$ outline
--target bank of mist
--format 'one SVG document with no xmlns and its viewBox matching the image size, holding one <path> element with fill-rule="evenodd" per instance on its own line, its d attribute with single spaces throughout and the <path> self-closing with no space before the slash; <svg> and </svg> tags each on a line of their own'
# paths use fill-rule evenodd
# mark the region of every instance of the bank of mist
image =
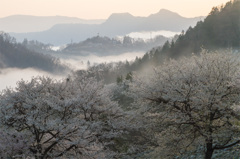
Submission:
<svg viewBox="0 0 240 159">
<path fill-rule="evenodd" d="M 20 80 L 24 80 L 29 81 L 32 77 L 41 76 L 46 76 L 51 77 L 55 79 L 62 79 L 66 77 L 74 71 L 84 69 L 84 70 L 91 66 L 97 65 L 102 63 L 121 62 L 132 61 L 136 59 L 136 57 L 142 57 L 144 54 L 144 52 L 132 52 L 130 53 L 124 53 L 119 55 L 113 56 L 102 56 L 102 57 L 94 55 L 84 56 L 71 56 L 63 55 L 56 57 L 60 63 L 67 67 L 69 71 L 62 71 L 62 73 L 57 72 L 50 72 L 39 69 L 33 68 L 8 68 L 0 69 L 0 90 L 2 90 L 6 88 L 7 87 L 15 88 L 18 81 Z"/>
<path fill-rule="evenodd" d="M 32 68 L 21 69 L 17 68 L 8 68 L 6 69 L 1 69 L 0 80 L 0 91 L 8 87 L 9 88 L 13 88 L 13 90 L 16 86 L 18 81 L 22 80 L 29 81 L 34 77 L 41 76 L 46 76 L 51 77 L 55 79 L 61 79 L 66 76 L 64 75 L 66 74 L 58 75 L 54 74 L 44 71 Z"/>
<path fill-rule="evenodd" d="M 61 63 L 63 63 L 73 70 L 86 69 L 87 69 L 88 66 L 92 66 L 97 65 L 103 63 L 121 62 L 132 61 L 139 57 L 141 57 L 146 53 L 144 52 L 127 52 L 117 55 L 102 56 L 92 55 L 85 56 L 67 55 L 60 55 L 56 56 L 60 59 Z"/>
</svg>

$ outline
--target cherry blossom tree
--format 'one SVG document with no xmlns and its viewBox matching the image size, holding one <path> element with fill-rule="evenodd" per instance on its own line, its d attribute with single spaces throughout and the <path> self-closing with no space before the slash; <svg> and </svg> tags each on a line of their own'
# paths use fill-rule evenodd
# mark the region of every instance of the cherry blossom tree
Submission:
<svg viewBox="0 0 240 159">
<path fill-rule="evenodd" d="M 12 130 L 6 129 L 2 129 L 1 127 L 0 132 L 0 158 L 10 158 L 25 157 L 29 155 L 30 154 L 29 149 L 28 149 L 32 140 L 31 141 L 31 136 L 24 133 L 15 132 Z M 26 138 L 27 137 L 29 138 Z"/>
<path fill-rule="evenodd" d="M 176 157 L 191 151 L 195 150 L 204 155 L 206 159 L 211 159 L 215 151 L 228 149 L 240 143 L 239 135 L 240 135 L 239 119 L 240 81 L 240 62 L 238 57 L 230 53 L 208 53 L 204 49 L 200 55 L 189 58 L 184 58 L 178 61 L 172 60 L 168 61 L 158 68 L 146 75 L 139 76 L 135 75 L 133 78 L 134 80 L 131 86 L 132 95 L 135 97 L 137 103 L 141 106 L 139 110 L 143 113 L 146 119 L 151 119 L 150 124 L 153 124 L 156 137 L 158 137 L 161 151 L 160 155 L 164 158 L 172 158 L 171 154 Z"/>
<path fill-rule="evenodd" d="M 35 77 L 29 82 L 21 80 L 15 90 L 9 89 L 4 90 L 0 97 L 0 116 L 1 130 L 10 130 L 17 134 L 20 141 L 19 147 L 24 144 L 27 151 L 17 153 L 17 155 L 27 155 L 36 159 L 59 158 L 63 157 L 68 158 L 112 158 L 115 154 L 111 149 L 111 145 L 114 144 L 113 139 L 122 133 L 126 124 L 124 118 L 124 112 L 118 107 L 117 103 L 110 99 L 111 95 L 101 82 L 96 81 L 95 79 L 82 72 L 81 75 L 70 76 L 65 80 L 59 82 L 47 77 Z M 1 141 L 0 146 L 5 143 Z M 17 147 L 15 151 L 18 152 Z"/>
</svg>

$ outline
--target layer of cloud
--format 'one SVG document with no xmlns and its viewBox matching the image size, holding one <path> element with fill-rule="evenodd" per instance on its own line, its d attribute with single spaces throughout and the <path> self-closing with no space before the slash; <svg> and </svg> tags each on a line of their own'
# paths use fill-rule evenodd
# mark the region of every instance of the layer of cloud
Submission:
<svg viewBox="0 0 240 159">
<path fill-rule="evenodd" d="M 135 60 L 136 57 L 141 57 L 146 53 L 144 52 L 131 52 L 127 53 L 124 53 L 119 55 L 103 56 L 90 55 L 88 56 L 69 56 L 58 56 L 62 62 L 67 63 L 69 64 L 70 68 L 74 69 L 72 70 L 81 69 L 86 69 L 87 67 L 87 62 L 89 61 L 91 65 L 95 64 L 104 63 L 116 62 L 120 61 L 125 62 L 126 60 L 130 61 Z"/>
<path fill-rule="evenodd" d="M 67 55 L 63 56 L 58 55 L 58 57 L 62 62 L 67 63 L 68 63 L 73 70 L 82 69 L 86 69 L 87 67 L 87 62 L 89 61 L 92 65 L 107 62 L 105 63 L 111 62 L 126 61 L 126 60 L 130 61 L 135 60 L 136 56 L 141 57 L 144 55 L 144 52 L 132 52 L 130 53 L 126 53 L 114 56 L 106 56 L 100 57 L 95 55 L 83 56 L 71 56 Z M 9 68 L 7 69 L 1 69 L 0 72 L 0 91 L 6 88 L 6 87 L 15 89 L 14 88 L 18 85 L 17 84 L 18 81 L 23 80 L 30 81 L 33 77 L 40 76 L 46 76 L 51 77 L 55 79 L 61 79 L 67 76 L 66 74 L 59 75 L 55 75 L 39 70 L 31 68 L 25 69 L 13 68 Z M 71 73 L 70 71 L 69 74 Z"/>
<path fill-rule="evenodd" d="M 13 88 L 13 89 L 17 86 L 17 82 L 21 80 L 23 80 L 30 81 L 33 77 L 40 76 L 46 76 L 51 77 L 56 79 L 60 79 L 64 77 L 64 75 L 62 76 L 58 76 L 42 71 L 30 68 L 26 69 L 10 68 L 6 69 L 1 69 L 0 72 L 0 90 L 2 90 L 8 87 L 9 88 Z"/>
</svg>

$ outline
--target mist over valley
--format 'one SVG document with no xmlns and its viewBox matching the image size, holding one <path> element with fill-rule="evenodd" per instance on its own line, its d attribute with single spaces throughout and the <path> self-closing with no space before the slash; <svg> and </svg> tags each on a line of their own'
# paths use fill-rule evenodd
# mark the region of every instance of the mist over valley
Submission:
<svg viewBox="0 0 240 159">
<path fill-rule="evenodd" d="M 136 57 L 140 58 L 146 53 L 144 52 L 132 52 L 128 53 L 124 53 L 116 55 L 103 56 L 89 55 L 85 56 L 73 55 L 67 55 L 56 53 L 51 55 L 58 59 L 59 59 L 60 63 L 67 67 L 68 67 L 69 71 L 67 72 L 63 70 L 61 71 L 63 72 L 56 71 L 58 72 L 51 72 L 38 69 L 29 67 L 30 68 L 8 68 L 0 69 L 0 91 L 4 90 L 7 87 L 15 88 L 18 81 L 22 80 L 29 81 L 34 77 L 43 76 L 50 77 L 59 80 L 67 78 L 68 75 L 72 74 L 72 71 L 83 70 L 87 70 L 88 67 L 97 65 L 103 63 L 112 63 L 121 62 L 125 63 L 126 61 L 133 62 L 136 58 Z"/>
<path fill-rule="evenodd" d="M 158 1 L 117 0 L 113 1 L 106 0 L 78 1 L 74 0 L 64 1 L 43 0 L 39 1 L 25 0 L 14 0 L 1 2 L 0 13 L 8 17 L 0 17 L 0 65 L 0 159 L 22 158 L 41 159 L 80 159 L 185 159 L 189 158 L 206 159 L 222 159 L 239 158 L 240 136 L 240 25 L 240 0 L 218 0 L 219 4 L 214 1 L 200 0 L 184 2 L 178 0 Z M 103 17 L 107 14 L 111 16 L 106 19 L 82 19 L 77 17 Z M 164 9 L 146 16 L 146 13 L 154 12 L 159 7 L 168 8 L 172 10 L 176 9 L 179 13 Z M 135 16 L 129 13 L 138 13 L 145 16 Z M 49 15 L 72 15 L 76 17 L 58 16 Z M 208 15 L 204 10 L 209 6 Z M 187 17 L 181 16 L 185 12 Z M 197 16 L 202 14 L 208 16 Z"/>
</svg>

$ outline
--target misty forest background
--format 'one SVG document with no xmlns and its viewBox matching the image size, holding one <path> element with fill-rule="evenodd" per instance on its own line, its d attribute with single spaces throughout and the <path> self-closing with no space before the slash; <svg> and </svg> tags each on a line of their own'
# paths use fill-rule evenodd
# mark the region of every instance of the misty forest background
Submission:
<svg viewBox="0 0 240 159">
<path fill-rule="evenodd" d="M 163 9 L 158 12 L 147 17 L 135 17 L 127 13 L 111 15 L 107 20 L 85 20 L 62 17 L 37 17 L 13 16 L 0 19 L 1 27 L 9 33 L 1 32 L 0 37 L 0 75 L 4 76 L 5 70 L 14 69 L 24 70 L 29 68 L 46 72 L 52 76 L 39 76 L 33 77 L 29 80 L 19 80 L 14 88 L 8 87 L 2 90 L 0 96 L 0 158 L 34 158 L 38 159 L 59 158 L 82 158 L 86 159 L 115 158 L 129 159 L 134 158 L 142 159 L 146 158 L 157 159 L 175 158 L 180 159 L 203 158 L 207 159 L 216 158 L 224 159 L 229 158 L 240 158 L 240 80 L 240 0 L 232 0 L 221 6 L 213 7 L 207 17 L 185 18 L 173 12 Z M 143 56 L 135 57 L 135 60 L 103 63 L 84 62 L 80 59 L 92 55 L 104 58 L 108 56 L 118 56 L 126 52 L 130 53 L 139 52 L 145 52 Z M 31 29 L 26 26 L 21 27 L 14 33 L 14 28 L 9 27 L 14 20 L 17 24 L 16 18 L 28 21 L 30 17 L 34 23 L 47 23 Z M 150 39 L 135 38 L 128 35 L 133 32 L 139 32 L 143 30 L 150 33 Z M 83 65 L 85 69 L 77 69 L 63 60 L 71 57 L 78 59 L 77 65 Z M 160 35 L 152 37 L 152 33 L 160 30 L 167 30 L 172 33 L 179 33 L 172 37 Z M 55 50 L 53 45 L 63 45 Z M 54 76 L 62 77 L 55 80 Z M 66 24 L 59 24 L 60 20 Z M 73 22 L 79 24 L 69 24 Z"/>
</svg>

